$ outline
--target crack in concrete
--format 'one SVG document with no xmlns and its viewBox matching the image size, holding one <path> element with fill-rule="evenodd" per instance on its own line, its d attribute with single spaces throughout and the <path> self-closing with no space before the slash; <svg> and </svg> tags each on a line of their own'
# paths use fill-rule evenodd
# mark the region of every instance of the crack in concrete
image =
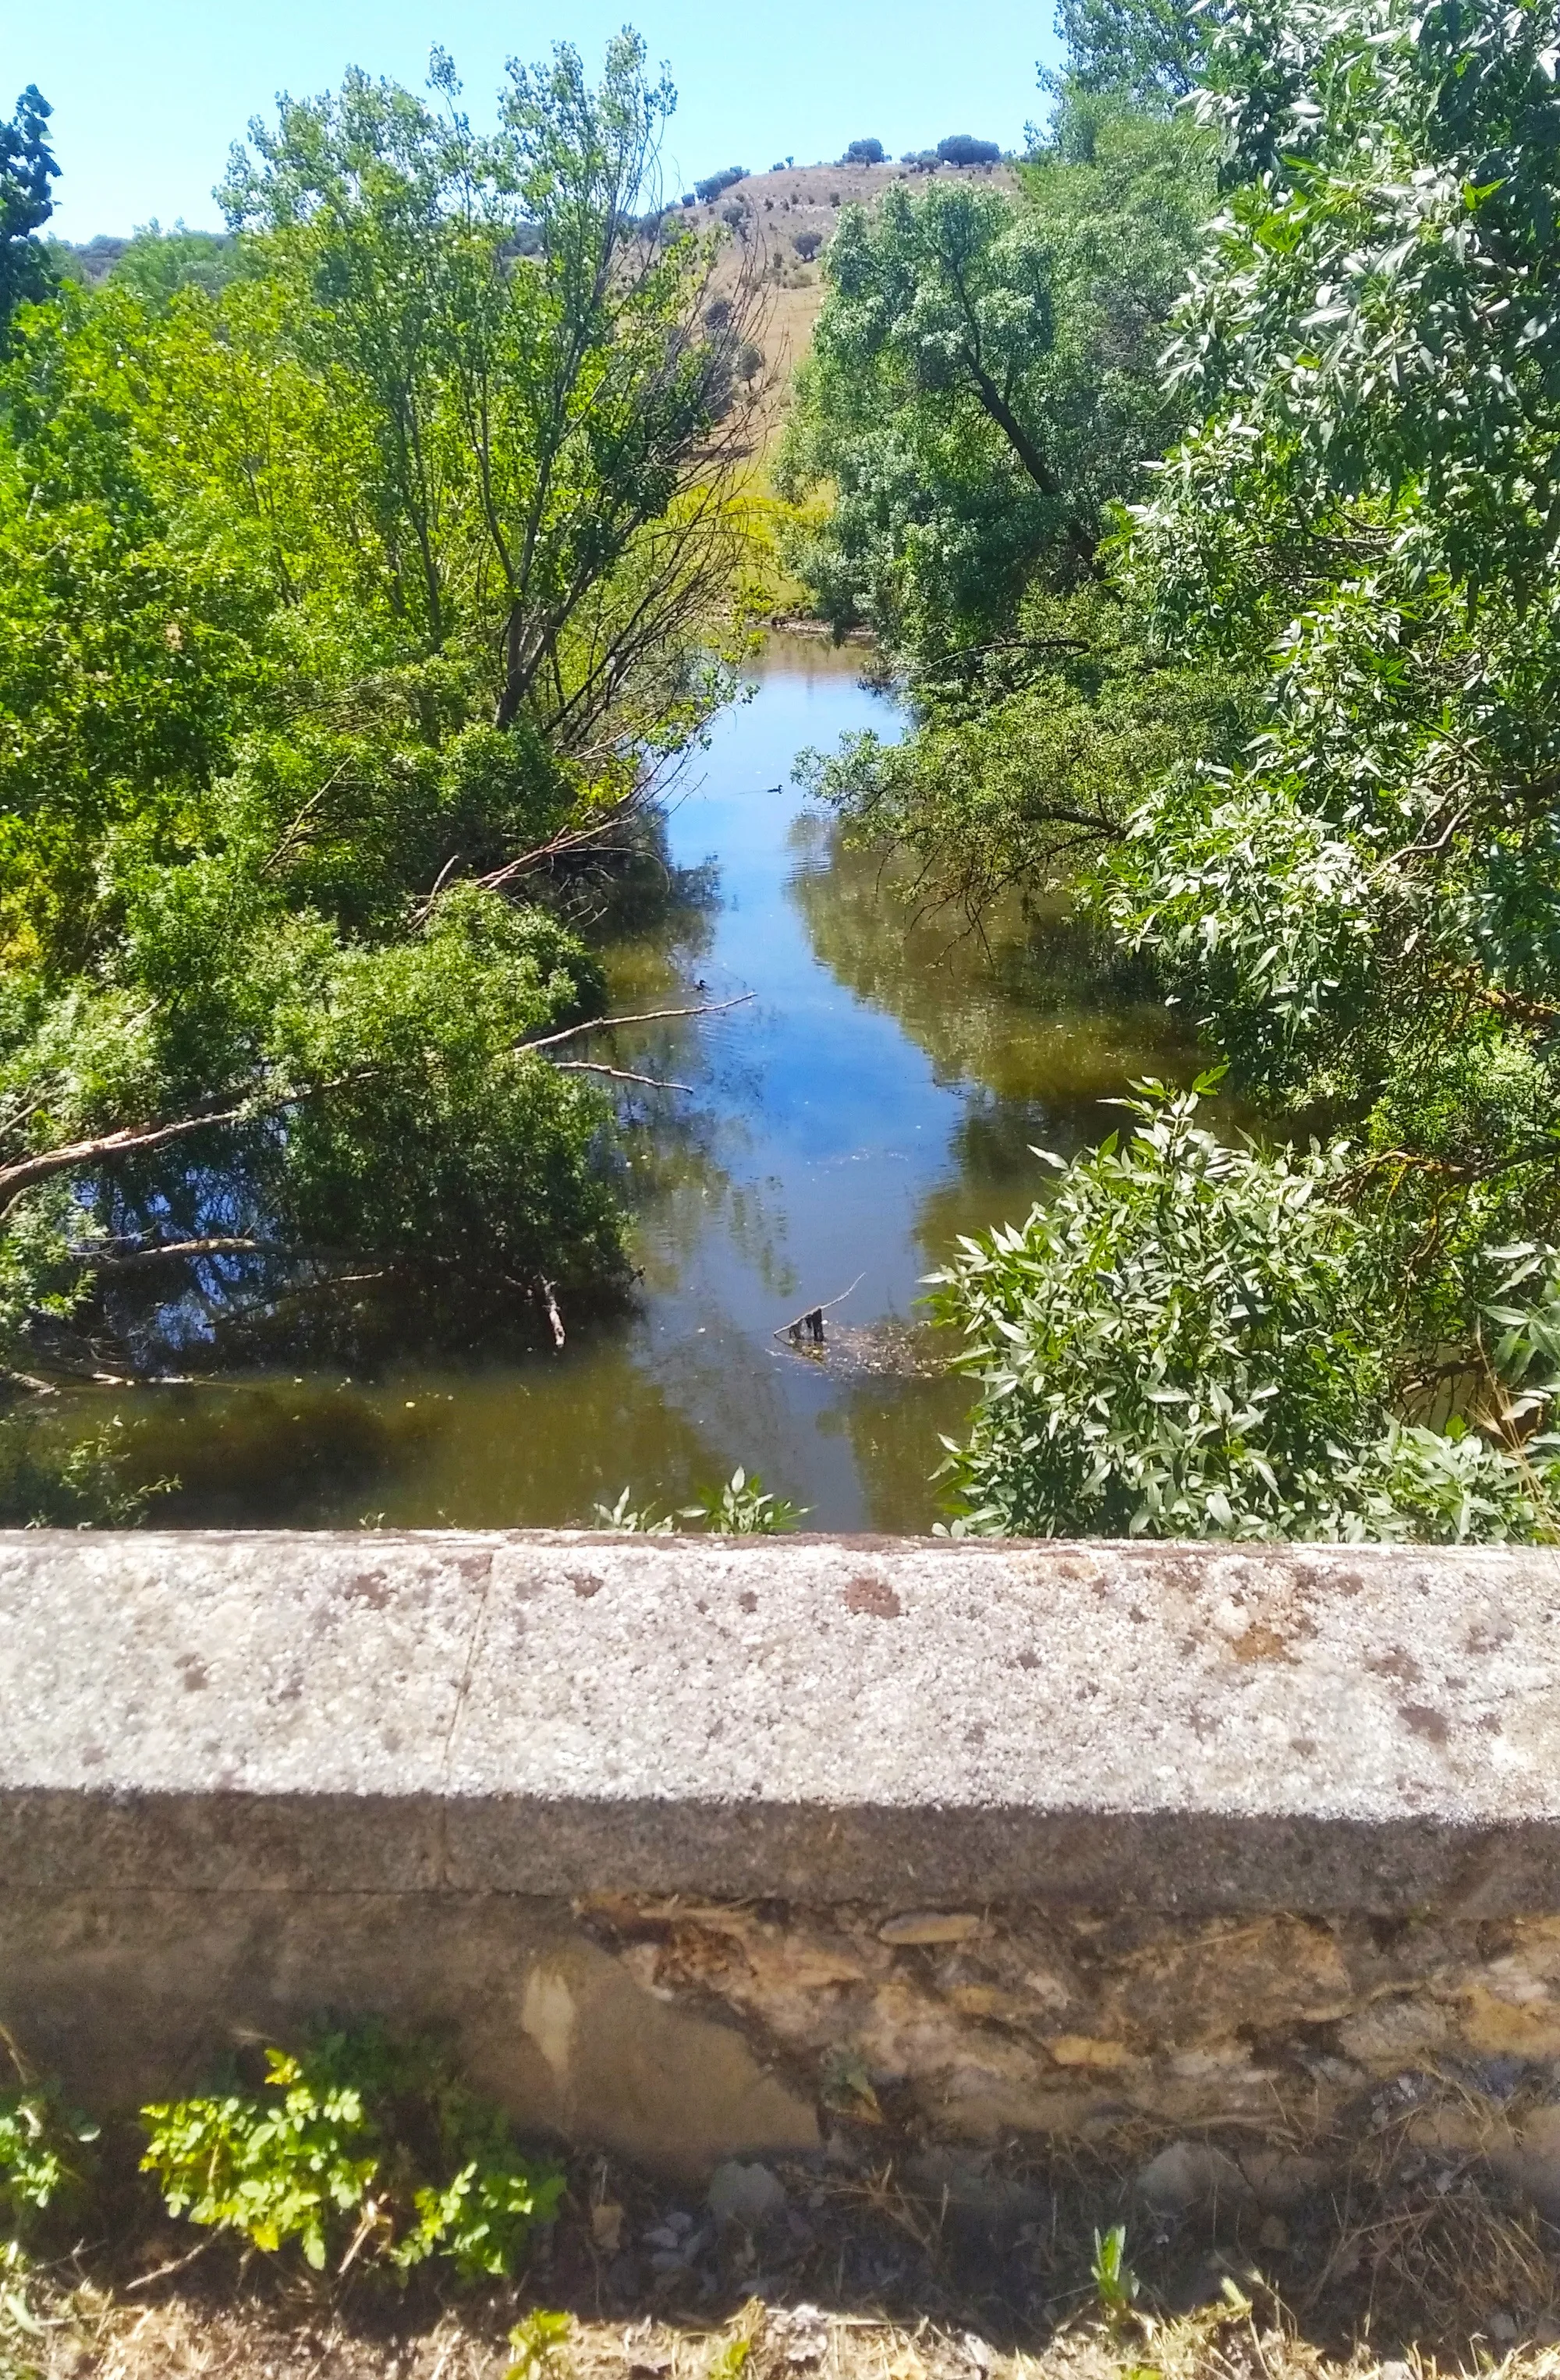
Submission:
<svg viewBox="0 0 1560 2380">
<path fill-rule="evenodd" d="M 466 1658 L 445 1734 L 439 1767 L 437 1815 L 436 1882 L 439 1888 L 447 1887 L 449 1876 L 449 1783 L 456 1736 L 471 1691 L 492 1593 L 494 1559 L 491 1548 L 482 1557 L 481 1583 L 466 1652 Z"/>
</svg>

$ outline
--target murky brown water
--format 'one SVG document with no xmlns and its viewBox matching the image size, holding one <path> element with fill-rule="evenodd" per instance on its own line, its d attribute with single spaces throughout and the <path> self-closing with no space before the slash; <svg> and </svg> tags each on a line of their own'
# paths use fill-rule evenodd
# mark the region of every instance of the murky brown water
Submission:
<svg viewBox="0 0 1560 2380">
<path fill-rule="evenodd" d="M 1061 922 L 1035 929 L 1015 914 L 995 921 L 988 948 L 942 920 L 915 925 L 874 856 L 847 853 L 789 783 L 794 754 L 864 725 L 893 734 L 893 708 L 857 682 L 858 656 L 778 643 L 764 658 L 755 696 L 722 719 L 697 783 L 669 817 L 670 856 L 678 868 L 713 862 L 712 894 L 607 953 L 620 1011 L 752 991 L 749 1005 L 644 1038 L 649 1068 L 693 1086 L 691 1098 L 649 1097 L 628 1132 L 643 1290 L 633 1315 L 574 1330 L 562 1354 L 441 1368 L 406 1363 L 369 1381 L 333 1371 L 104 1391 L 82 1406 L 137 1426 L 137 1464 L 178 1474 L 181 1488 L 153 1509 L 161 1525 L 521 1524 L 585 1522 L 626 1485 L 664 1505 L 746 1463 L 830 1528 L 925 1529 L 936 1515 L 937 1434 L 958 1429 L 969 1390 L 955 1377 L 881 1370 L 879 1327 L 914 1325 L 920 1281 L 959 1232 L 1026 1211 L 1043 1179 L 1031 1143 L 1067 1152 L 1103 1136 L 1116 1119 L 1099 1104 L 1141 1073 L 1186 1074 L 1188 1054 L 1163 1009 L 1110 985 L 1083 938 Z M 835 1318 L 847 1336 L 822 1366 L 771 1335 L 804 1305 L 834 1297 L 861 1276 Z"/>
</svg>

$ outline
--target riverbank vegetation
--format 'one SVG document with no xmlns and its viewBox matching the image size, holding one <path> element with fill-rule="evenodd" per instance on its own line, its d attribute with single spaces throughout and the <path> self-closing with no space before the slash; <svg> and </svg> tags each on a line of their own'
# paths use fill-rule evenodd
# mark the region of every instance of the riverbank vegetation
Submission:
<svg viewBox="0 0 1560 2380">
<path fill-rule="evenodd" d="M 101 289 L 53 279 L 39 233 L 53 176 L 44 104 L 30 93 L 6 135 L 0 295 L 0 1366 L 27 1379 L 116 1360 L 146 1305 L 185 1304 L 205 1328 L 283 1302 L 326 1336 L 371 1293 L 410 1316 L 478 1308 L 555 1336 L 562 1309 L 624 1292 L 624 1218 L 603 1160 L 611 1075 L 586 1038 L 605 1004 L 603 978 L 557 895 L 586 859 L 634 841 L 634 821 L 729 690 L 749 528 L 738 483 L 748 395 L 740 370 L 752 293 L 740 270 L 709 302 L 715 243 L 645 224 L 672 93 L 624 33 L 593 87 L 574 51 L 509 75 L 494 136 L 472 132 L 450 61 L 435 52 L 428 100 L 354 73 L 333 97 L 282 105 L 232 156 L 225 241 L 140 238 Z"/>
<path fill-rule="evenodd" d="M 802 562 L 834 619 L 871 621 L 905 674 L 919 727 L 897 752 L 861 738 L 814 771 L 856 832 L 906 843 L 920 861 L 920 895 L 979 913 L 999 886 L 1062 880 L 1116 944 L 1148 956 L 1267 1124 L 1249 1152 L 1218 1148 L 1188 1097 L 1150 1090 L 1117 1140 L 1073 1162 L 1027 1224 L 965 1245 L 939 1291 L 983 1391 L 973 1435 L 952 1456 L 967 1526 L 1306 1535 L 1555 1536 L 1557 1470 L 1549 1430 L 1560 1230 L 1560 884 L 1555 832 L 1560 319 L 1553 307 L 1560 158 L 1554 10 L 1476 0 L 1325 0 L 1231 12 L 1078 3 L 1054 130 L 1018 201 L 936 194 L 842 226 L 786 466 L 798 493 L 831 476 L 840 501 Z"/>
</svg>

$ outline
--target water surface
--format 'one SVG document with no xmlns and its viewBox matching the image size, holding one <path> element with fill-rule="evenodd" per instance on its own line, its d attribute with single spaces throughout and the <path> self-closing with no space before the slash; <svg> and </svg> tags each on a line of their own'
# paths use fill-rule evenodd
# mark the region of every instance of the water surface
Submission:
<svg viewBox="0 0 1560 2380">
<path fill-rule="evenodd" d="M 939 1512 L 930 1475 L 971 1402 L 968 1383 L 927 1366 L 915 1337 L 922 1280 L 961 1232 L 1025 1212 L 1044 1182 L 1030 1144 L 1069 1152 L 1103 1135 L 1115 1120 L 1103 1103 L 1142 1073 L 1185 1074 L 1188 1057 L 1163 1009 L 1113 979 L 1087 939 L 1063 920 L 1002 916 L 981 940 L 946 917 L 917 918 L 879 855 L 849 852 L 790 783 L 795 753 L 865 725 L 895 734 L 893 706 L 858 682 L 859 657 L 808 644 L 774 646 L 750 699 L 728 710 L 666 823 L 670 862 L 703 892 L 605 949 L 617 1012 L 753 996 L 720 1015 L 617 1036 L 615 1062 L 689 1084 L 689 1092 L 631 1094 L 625 1144 L 642 1281 L 630 1315 L 572 1328 L 563 1353 L 468 1365 L 402 1363 L 367 1381 L 335 1370 L 103 1392 L 138 1431 L 137 1461 L 182 1483 L 153 1509 L 162 1524 L 489 1526 L 586 1523 L 627 1484 L 641 1498 L 677 1504 L 745 1463 L 830 1529 L 924 1530 Z M 847 1334 L 822 1365 L 773 1335 L 798 1311 L 851 1287 L 829 1318 Z M 881 1370 L 908 1341 L 913 1368 Z"/>
</svg>

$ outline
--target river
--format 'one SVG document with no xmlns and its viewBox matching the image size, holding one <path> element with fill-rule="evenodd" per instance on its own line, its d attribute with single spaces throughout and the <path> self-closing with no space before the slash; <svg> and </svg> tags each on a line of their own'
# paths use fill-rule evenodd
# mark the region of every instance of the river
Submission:
<svg viewBox="0 0 1560 2380">
<path fill-rule="evenodd" d="M 628 1316 L 571 1328 L 563 1352 L 497 1361 L 396 1363 L 368 1380 L 333 1368 L 99 1390 L 89 1402 L 133 1429 L 137 1470 L 178 1475 L 151 1516 L 164 1526 L 584 1524 L 624 1487 L 665 1507 L 747 1465 L 828 1529 L 925 1530 L 937 1515 L 938 1434 L 957 1432 L 971 1401 L 969 1385 L 939 1366 L 917 1312 L 922 1280 L 959 1232 L 1025 1212 L 1043 1181 L 1031 1144 L 1070 1153 L 1113 1128 L 1108 1100 L 1140 1073 L 1186 1074 L 1189 1056 L 1164 1010 L 1102 970 L 1097 952 L 1066 921 L 1002 914 L 981 941 L 946 917 L 916 921 L 877 855 L 849 852 L 790 782 L 794 755 L 864 725 L 896 733 L 893 704 L 859 683 L 859 656 L 810 642 L 774 640 L 755 673 L 756 691 L 725 713 L 665 823 L 669 859 L 688 894 L 638 934 L 619 933 L 605 950 L 617 1012 L 753 995 L 720 1014 L 618 1040 L 619 1063 L 677 1078 L 689 1091 L 636 1095 L 625 1139 L 641 1284 Z M 847 1292 L 821 1361 L 774 1335 L 800 1309 Z"/>
</svg>

